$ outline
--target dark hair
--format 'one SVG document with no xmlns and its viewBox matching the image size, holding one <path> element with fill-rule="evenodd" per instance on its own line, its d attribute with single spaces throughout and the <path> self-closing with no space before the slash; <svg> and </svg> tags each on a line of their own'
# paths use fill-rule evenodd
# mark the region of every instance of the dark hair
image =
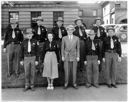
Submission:
<svg viewBox="0 0 128 102">
<path fill-rule="evenodd" d="M 105 30 L 108 32 L 109 30 L 113 30 L 115 33 L 115 29 L 109 29 Z"/>
<path fill-rule="evenodd" d="M 46 36 L 48 40 L 48 35 L 51 34 L 53 37 L 54 40 L 54 34 L 53 33 L 47 33 L 47 35 Z"/>
</svg>

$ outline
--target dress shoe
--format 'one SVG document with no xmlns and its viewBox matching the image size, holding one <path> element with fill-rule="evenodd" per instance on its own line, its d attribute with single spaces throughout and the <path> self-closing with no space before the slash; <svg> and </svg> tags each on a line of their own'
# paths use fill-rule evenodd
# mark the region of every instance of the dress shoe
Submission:
<svg viewBox="0 0 128 102">
<path fill-rule="evenodd" d="M 114 84 L 111 84 L 112 87 L 116 88 L 118 87 Z"/>
<path fill-rule="evenodd" d="M 78 89 L 78 87 L 75 83 L 73 86 L 73 88 Z"/>
<path fill-rule="evenodd" d="M 95 84 L 94 87 L 99 88 L 99 85 L 97 84 Z"/>
<path fill-rule="evenodd" d="M 91 86 L 91 84 L 86 84 L 86 88 L 90 88 Z"/>
<path fill-rule="evenodd" d="M 68 84 L 65 84 L 64 87 L 64 89 L 67 89 L 68 88 Z"/>
<path fill-rule="evenodd" d="M 31 90 L 31 91 L 35 91 L 35 90 L 34 86 L 30 86 Z"/>
<path fill-rule="evenodd" d="M 30 88 L 28 86 L 24 88 L 23 91 L 25 92 Z"/>
<path fill-rule="evenodd" d="M 110 84 L 106 85 L 110 88 L 112 87 Z"/>
</svg>

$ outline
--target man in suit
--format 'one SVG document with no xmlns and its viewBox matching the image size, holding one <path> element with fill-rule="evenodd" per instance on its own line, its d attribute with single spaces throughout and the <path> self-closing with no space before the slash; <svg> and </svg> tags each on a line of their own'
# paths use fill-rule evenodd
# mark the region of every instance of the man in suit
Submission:
<svg viewBox="0 0 128 102">
<path fill-rule="evenodd" d="M 39 46 L 39 54 L 40 52 L 39 56 L 40 54 L 39 59 L 39 63 L 38 67 L 37 67 L 39 72 L 40 72 L 41 75 L 42 71 L 42 66 L 43 68 L 42 63 L 41 59 L 43 59 L 41 57 L 43 53 L 42 54 L 43 51 L 44 43 L 47 39 L 47 31 L 46 27 L 45 27 L 42 25 L 43 21 L 43 19 L 40 15 L 39 18 L 38 16 L 36 20 L 37 24 L 33 29 L 34 35 L 33 34 L 33 39 L 37 40 L 37 42 Z"/>
<path fill-rule="evenodd" d="M 65 90 L 68 86 L 68 84 L 70 72 L 71 70 L 73 77 L 73 86 L 76 90 L 78 88 L 76 83 L 77 67 L 77 62 L 78 62 L 80 58 L 79 51 L 80 47 L 79 43 L 79 39 L 78 37 L 73 35 L 73 33 L 75 29 L 73 25 L 69 25 L 68 27 L 67 25 L 67 29 L 66 27 L 68 35 L 62 38 L 62 44 L 61 48 L 62 46 L 61 50 L 62 56 L 62 61 L 64 61 L 64 65 L 65 77 L 65 81 L 64 88 Z"/>
<path fill-rule="evenodd" d="M 17 78 L 19 75 L 19 67 L 20 67 L 19 65 L 20 57 L 19 57 L 21 49 L 21 45 L 20 45 L 23 40 L 23 35 L 21 31 L 18 27 L 17 22 L 15 20 L 11 20 L 11 26 L 7 28 L 7 29 L 4 42 L 4 47 L 3 51 L 6 52 L 7 50 L 7 58 L 8 68 L 7 75 L 9 78 L 12 74 L 16 75 Z"/>
<path fill-rule="evenodd" d="M 121 62 L 121 56 L 122 52 L 121 45 L 119 38 L 115 35 L 115 29 L 113 27 L 109 27 L 108 29 L 107 27 L 108 37 L 107 36 L 103 43 L 103 60 L 105 63 L 105 70 L 107 71 L 105 71 L 107 82 L 108 87 L 110 88 L 112 87 L 117 88 L 116 83 L 116 75 L 117 65 L 118 61 Z"/>
<path fill-rule="evenodd" d="M 99 17 L 95 19 L 95 26 L 93 26 L 93 29 L 96 35 L 95 38 L 98 39 L 102 40 L 103 41 L 106 36 L 107 36 L 105 30 L 101 25 L 101 17 L 100 19 Z"/>
<path fill-rule="evenodd" d="M 95 39 L 94 40 L 95 34 L 93 29 L 91 29 L 89 33 L 89 36 L 86 41 L 85 46 L 85 65 L 87 65 L 86 69 L 87 77 L 87 81 L 86 86 L 87 88 L 91 87 L 92 83 L 92 77 L 94 82 L 94 84 L 93 82 L 94 87 L 98 88 L 99 86 L 98 80 L 99 78 L 99 70 L 98 66 L 100 63 L 102 53 L 101 52 L 102 50 L 101 49 L 99 40 Z"/>
<path fill-rule="evenodd" d="M 80 18 L 78 16 L 74 22 L 76 25 L 74 33 L 74 36 L 75 34 L 78 38 L 79 36 L 80 42 L 80 60 L 78 66 L 78 68 L 82 71 L 84 67 L 84 56 L 82 55 L 85 55 L 84 48 L 85 50 L 85 43 L 87 36 L 85 30 L 85 28 L 83 24 L 83 20 Z"/>
<path fill-rule="evenodd" d="M 93 29 L 95 33 L 96 34 L 95 39 L 98 39 L 100 41 L 100 45 L 102 48 L 103 41 L 107 36 L 105 30 L 101 25 L 101 23 L 102 21 L 100 17 L 99 17 L 95 19 L 95 26 L 94 24 Z M 102 65 L 102 59 L 101 62 L 99 66 L 99 71 L 101 71 L 103 66 Z"/>
<path fill-rule="evenodd" d="M 63 25 L 64 21 L 62 17 L 58 17 L 58 18 L 56 22 L 56 27 L 55 25 L 52 29 L 52 32 L 54 36 L 54 40 L 58 43 L 57 44 L 59 52 L 59 58 L 60 56 L 59 60 L 60 58 L 59 64 L 59 68 L 62 68 L 62 64 L 61 55 L 61 46 L 62 38 L 67 35 L 67 32 L 64 26 Z"/>
</svg>

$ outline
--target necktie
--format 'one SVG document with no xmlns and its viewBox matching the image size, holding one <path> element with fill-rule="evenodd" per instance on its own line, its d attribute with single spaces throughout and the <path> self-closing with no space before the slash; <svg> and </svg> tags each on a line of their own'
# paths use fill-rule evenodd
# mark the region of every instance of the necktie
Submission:
<svg viewBox="0 0 128 102">
<path fill-rule="evenodd" d="M 83 34 L 79 26 L 79 32 L 80 36 L 83 36 Z"/>
<path fill-rule="evenodd" d="M 12 35 L 13 40 L 15 37 L 15 32 L 13 28 Z"/>
<path fill-rule="evenodd" d="M 60 27 L 59 30 L 59 38 L 62 38 L 62 35 Z"/>
<path fill-rule="evenodd" d="M 93 40 L 92 41 L 92 50 L 95 50 L 95 48 Z"/>
<path fill-rule="evenodd" d="M 51 41 L 50 43 L 50 49 L 51 47 Z"/>
<path fill-rule="evenodd" d="M 98 26 L 97 35 L 99 38 L 100 36 L 100 30 Z"/>
<path fill-rule="evenodd" d="M 114 43 L 112 38 L 112 36 L 110 42 L 111 40 L 110 44 L 111 42 L 111 49 L 115 48 L 114 47 Z"/>
<path fill-rule="evenodd" d="M 41 30 L 39 25 L 38 30 L 38 35 L 41 35 Z"/>
<path fill-rule="evenodd" d="M 29 39 L 28 42 L 28 52 L 31 52 L 31 43 Z"/>
</svg>

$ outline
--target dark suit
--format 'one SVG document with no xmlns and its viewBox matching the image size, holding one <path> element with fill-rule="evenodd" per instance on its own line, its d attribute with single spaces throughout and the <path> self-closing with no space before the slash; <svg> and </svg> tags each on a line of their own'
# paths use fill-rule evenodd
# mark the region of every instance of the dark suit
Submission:
<svg viewBox="0 0 128 102">
<path fill-rule="evenodd" d="M 61 49 L 62 57 L 64 57 L 65 61 L 64 59 L 64 64 L 65 78 L 65 83 L 68 84 L 70 71 L 70 69 L 73 74 L 73 84 L 76 84 L 76 79 L 77 65 L 77 58 L 80 57 L 79 52 L 79 45 L 80 47 L 79 42 L 79 38 L 73 35 L 72 41 L 71 39 L 70 41 L 69 36 L 67 36 L 63 37 L 62 41 L 62 45 Z M 72 68 L 71 66 L 72 64 Z"/>
<path fill-rule="evenodd" d="M 25 39 L 22 44 L 21 47 L 21 60 L 24 61 L 24 65 L 25 75 L 25 86 L 34 86 L 35 72 L 36 70 L 35 65 L 35 61 L 38 61 L 38 57 L 39 53 L 38 52 L 38 48 L 37 41 L 33 39 L 30 40 L 31 46 L 31 52 L 28 52 L 28 39 Z"/>
<path fill-rule="evenodd" d="M 15 28 L 14 30 L 15 34 L 15 38 L 12 37 L 13 28 L 12 30 L 12 28 L 8 28 L 6 32 L 6 33 L 4 41 L 4 48 L 8 49 L 7 50 L 7 56 L 8 70 L 8 75 L 11 75 L 14 71 L 15 74 L 19 74 L 19 66 L 20 68 L 19 63 L 19 59 L 20 61 L 19 57 L 21 49 L 21 46 L 20 45 L 23 40 L 23 35 L 20 29 L 19 28 Z"/>
<path fill-rule="evenodd" d="M 62 38 L 67 35 L 67 32 L 64 26 L 61 26 L 60 29 L 62 36 L 60 39 L 59 34 L 59 27 L 57 25 L 52 28 L 52 32 L 54 36 L 54 39 L 57 43 L 59 56 L 60 61 L 59 62 L 59 68 L 60 70 L 63 66 L 63 64 L 61 60 L 61 46 Z"/>
<path fill-rule="evenodd" d="M 75 36 L 79 37 L 80 41 L 80 59 L 79 66 L 77 67 L 80 67 L 78 68 L 82 70 L 84 66 L 84 56 L 82 55 L 85 55 L 84 48 L 85 50 L 85 41 L 87 37 L 85 30 L 86 29 L 82 26 L 78 27 L 77 25 L 75 28 L 74 35 L 77 35 Z M 82 33 L 82 34 L 81 36 L 79 30 L 80 29 Z"/>
<path fill-rule="evenodd" d="M 107 84 L 116 84 L 116 73 L 118 56 L 121 57 L 122 52 L 121 48 L 121 44 L 118 38 L 119 37 L 113 36 L 112 38 L 114 42 L 114 48 L 113 49 L 109 46 L 111 46 L 110 39 L 110 37 L 109 36 L 104 40 L 103 45 L 103 58 L 105 58 L 105 70 L 107 71 L 105 71 L 107 82 Z"/>
<path fill-rule="evenodd" d="M 38 26 L 36 26 L 33 28 L 34 32 L 33 39 L 37 40 L 37 42 L 39 46 L 39 52 L 40 54 L 39 59 L 39 63 L 38 68 L 41 73 L 42 71 L 42 65 L 41 61 L 42 63 L 41 59 L 41 55 L 43 51 L 44 43 L 47 39 L 47 29 L 43 26 L 41 24 L 41 26 L 36 25 Z M 38 30 L 40 26 L 40 32 L 42 34 L 38 34 Z"/>
<path fill-rule="evenodd" d="M 100 40 L 101 44 L 100 42 L 101 45 L 99 46 L 103 46 L 103 41 L 107 36 L 104 28 L 101 26 L 97 27 L 99 26 L 93 26 L 93 29 L 96 34 L 95 39 L 96 39 Z M 101 64 L 99 66 L 99 71 L 101 71 L 103 66 L 103 63 L 101 59 Z M 100 32 L 100 36 L 99 37 L 97 36 L 98 34 L 97 35 L 98 32 L 98 28 Z"/>
<path fill-rule="evenodd" d="M 99 41 L 101 40 L 94 39 L 93 41 L 95 48 L 95 50 L 93 50 L 91 49 L 92 45 L 92 41 L 89 37 L 86 41 L 85 48 L 85 61 L 87 61 L 86 73 L 87 75 L 87 84 L 91 85 L 92 79 L 93 76 L 94 84 L 94 85 L 98 85 L 99 74 L 98 61 L 99 60 L 101 60 L 101 57 L 102 53 L 101 52 L 102 50 L 100 46 L 100 42 Z"/>
</svg>

